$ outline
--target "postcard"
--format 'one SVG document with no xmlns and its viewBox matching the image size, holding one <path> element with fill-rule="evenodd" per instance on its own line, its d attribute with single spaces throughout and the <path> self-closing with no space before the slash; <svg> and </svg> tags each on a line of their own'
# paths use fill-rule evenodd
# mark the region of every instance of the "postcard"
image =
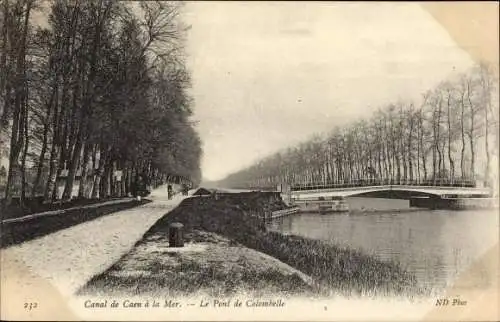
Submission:
<svg viewBox="0 0 500 322">
<path fill-rule="evenodd" d="M 48 0 L 3 0 L 0 5 L 0 104 L 1 320 L 142 321 L 495 321 L 499 320 L 499 29 L 498 2 L 284 2 Z"/>
</svg>

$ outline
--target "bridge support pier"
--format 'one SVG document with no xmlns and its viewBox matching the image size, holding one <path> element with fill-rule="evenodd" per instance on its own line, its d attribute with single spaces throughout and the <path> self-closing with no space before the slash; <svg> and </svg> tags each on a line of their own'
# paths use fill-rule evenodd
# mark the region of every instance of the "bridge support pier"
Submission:
<svg viewBox="0 0 500 322">
<path fill-rule="evenodd" d="M 281 193 L 280 194 L 282 199 L 288 207 L 292 205 L 292 194 L 291 187 L 289 184 L 285 183 L 281 183 L 279 184 L 278 185 L 276 191 Z"/>
</svg>

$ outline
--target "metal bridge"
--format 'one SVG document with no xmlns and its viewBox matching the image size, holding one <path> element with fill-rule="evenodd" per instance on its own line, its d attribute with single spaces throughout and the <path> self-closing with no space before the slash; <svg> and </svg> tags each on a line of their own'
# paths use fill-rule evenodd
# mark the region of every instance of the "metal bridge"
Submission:
<svg viewBox="0 0 500 322">
<path fill-rule="evenodd" d="M 391 195 L 424 196 L 442 198 L 482 198 L 492 196 L 493 192 L 491 188 L 477 187 L 469 183 L 466 184 L 462 182 L 455 183 L 443 182 L 427 182 L 423 183 L 411 182 L 370 182 L 364 181 L 345 184 L 336 184 L 325 186 L 299 186 L 291 187 L 290 195 L 291 199 L 298 201 L 303 200 L 309 200 L 321 198 L 342 198 L 354 196 L 385 193 Z"/>
</svg>

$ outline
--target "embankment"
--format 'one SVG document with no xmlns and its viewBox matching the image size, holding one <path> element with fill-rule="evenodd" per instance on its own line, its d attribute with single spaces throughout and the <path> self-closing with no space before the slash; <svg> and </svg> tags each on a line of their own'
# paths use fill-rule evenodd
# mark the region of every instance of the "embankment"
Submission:
<svg viewBox="0 0 500 322">
<path fill-rule="evenodd" d="M 59 209 L 55 208 L 49 212 L 33 214 L 18 218 L 11 218 L 3 220 L 1 224 L 1 248 L 17 244 L 37 238 L 81 223 L 87 221 L 115 212 L 135 207 L 152 201 L 145 199 L 139 201 L 132 199 L 118 200 L 90 204 L 68 208 Z"/>
<path fill-rule="evenodd" d="M 165 264 L 164 258 L 173 256 L 166 243 L 169 225 L 174 222 L 181 222 L 184 226 L 187 243 L 185 247 L 192 247 L 189 243 L 205 243 L 209 240 L 217 245 L 216 236 L 221 236 L 228 243 L 242 246 L 271 256 L 305 274 L 312 279 L 312 283 L 305 283 L 295 276 L 292 280 L 285 278 L 278 272 L 267 277 L 263 274 L 252 274 L 246 281 L 247 286 L 252 286 L 248 281 L 267 278 L 269 283 L 274 285 L 273 291 L 279 291 L 280 285 L 276 285 L 276 281 L 281 281 L 281 288 L 294 294 L 299 288 L 309 295 L 312 293 L 323 296 L 339 295 L 348 296 L 370 295 L 405 296 L 411 297 L 423 294 L 423 290 L 417 288 L 415 277 L 404 271 L 395 263 L 386 263 L 356 251 L 327 244 L 320 241 L 297 236 L 287 236 L 274 232 L 267 231 L 262 219 L 265 212 L 274 210 L 279 202 L 264 193 L 255 193 L 229 194 L 215 198 L 205 197 L 193 197 L 185 200 L 167 215 L 158 220 L 137 244 L 133 250 L 107 271 L 96 277 L 83 289 L 83 293 L 97 289 L 108 290 L 118 287 L 125 291 L 122 286 L 124 282 L 130 285 L 129 291 L 151 288 L 151 281 L 146 282 L 144 278 L 135 278 L 132 284 L 129 277 L 137 272 L 137 264 L 130 264 L 132 258 L 141 252 L 141 261 L 146 261 L 145 248 L 154 253 L 156 261 L 163 261 L 160 268 L 142 266 L 141 277 L 155 275 L 156 281 L 161 280 L 161 284 L 176 288 L 180 283 L 171 283 L 162 278 L 175 266 L 177 272 L 179 265 Z M 233 290 L 237 288 L 242 276 L 246 274 L 243 264 L 236 275 L 230 274 L 219 279 L 218 289 Z M 201 267 L 210 266 L 214 259 L 209 249 L 200 252 L 195 266 L 197 270 Z M 212 273 L 202 279 L 193 277 L 192 279 L 204 283 L 222 269 L 211 265 Z M 241 247 L 238 251 L 225 253 L 225 261 L 229 261 L 243 251 Z M 259 280 L 259 285 L 263 287 L 266 281 Z M 162 244 L 151 244 L 155 240 Z M 172 279 L 180 277 L 176 275 Z"/>
</svg>

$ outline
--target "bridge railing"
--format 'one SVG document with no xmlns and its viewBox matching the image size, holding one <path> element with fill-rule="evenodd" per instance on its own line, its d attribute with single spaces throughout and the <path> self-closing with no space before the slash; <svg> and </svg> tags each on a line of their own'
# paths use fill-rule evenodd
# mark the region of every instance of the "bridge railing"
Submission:
<svg viewBox="0 0 500 322">
<path fill-rule="evenodd" d="M 389 185 L 396 186 L 410 186 L 443 187 L 461 187 L 476 188 L 477 186 L 475 182 L 471 180 L 457 180 L 445 179 L 415 180 L 381 179 L 369 178 L 367 179 L 360 179 L 341 182 L 314 184 L 296 184 L 292 186 L 292 191 L 294 191 L 324 189 L 335 189 L 374 186 L 385 186 Z"/>
</svg>

